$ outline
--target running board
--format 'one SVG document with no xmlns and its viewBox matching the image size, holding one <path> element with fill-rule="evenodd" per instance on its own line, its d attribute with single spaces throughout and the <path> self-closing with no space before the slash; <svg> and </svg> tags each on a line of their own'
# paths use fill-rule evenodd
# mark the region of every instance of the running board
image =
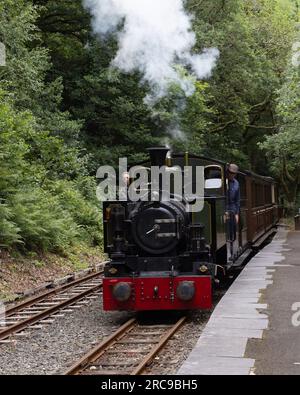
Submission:
<svg viewBox="0 0 300 395">
<path fill-rule="evenodd" d="M 274 228 L 273 228 L 267 232 L 267 233 L 262 236 L 252 245 L 252 249 L 256 250 L 261 248 L 261 247 L 268 238 L 272 236 L 272 235 L 276 233 L 276 229 Z"/>
<path fill-rule="evenodd" d="M 252 248 L 248 249 L 235 261 L 230 264 L 227 264 L 227 270 L 234 268 L 235 269 L 239 268 L 243 265 L 246 260 L 253 252 Z"/>
</svg>

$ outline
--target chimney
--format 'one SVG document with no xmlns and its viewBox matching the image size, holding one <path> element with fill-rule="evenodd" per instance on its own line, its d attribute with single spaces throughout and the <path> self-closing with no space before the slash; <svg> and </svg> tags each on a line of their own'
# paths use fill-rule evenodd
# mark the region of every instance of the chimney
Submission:
<svg viewBox="0 0 300 395">
<path fill-rule="evenodd" d="M 168 153 L 170 149 L 165 147 L 152 147 L 154 148 L 149 148 L 148 151 L 150 155 L 151 161 L 151 166 L 156 166 L 161 167 L 166 165 L 166 161 L 167 153 Z"/>
</svg>

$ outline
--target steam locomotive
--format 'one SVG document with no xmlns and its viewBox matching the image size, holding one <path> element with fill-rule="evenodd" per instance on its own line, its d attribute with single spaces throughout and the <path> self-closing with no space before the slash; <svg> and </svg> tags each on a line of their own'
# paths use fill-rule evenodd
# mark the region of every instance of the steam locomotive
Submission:
<svg viewBox="0 0 300 395">
<path fill-rule="evenodd" d="M 168 149 L 164 147 L 149 148 L 150 161 L 137 165 L 149 171 L 151 166 L 162 168 L 164 172 L 172 172 L 183 177 L 185 168 L 195 169 L 199 168 L 204 169 L 200 176 L 194 171 L 191 180 L 193 190 L 197 190 L 197 183 L 203 182 L 203 195 L 195 198 L 202 203 L 202 210 L 194 212 L 186 208 L 191 204 L 184 198 L 178 198 L 171 184 L 171 200 L 162 199 L 162 185 L 160 181 L 156 199 L 135 201 L 130 200 L 124 201 L 117 200 L 104 202 L 103 210 L 104 224 L 104 241 L 105 251 L 111 260 L 106 264 L 103 283 L 103 306 L 105 311 L 124 310 L 136 311 L 153 310 L 181 310 L 210 309 L 212 305 L 212 295 L 214 286 L 232 270 L 240 266 L 255 245 L 268 236 L 273 230 L 278 220 L 278 192 L 276 182 L 271 178 L 259 176 L 251 172 L 239 172 L 237 177 L 240 184 L 241 200 L 240 222 L 233 235 L 229 228 L 232 213 L 226 212 L 226 200 L 228 188 L 228 181 L 226 175 L 228 164 L 220 161 L 185 153 L 168 155 Z"/>
</svg>

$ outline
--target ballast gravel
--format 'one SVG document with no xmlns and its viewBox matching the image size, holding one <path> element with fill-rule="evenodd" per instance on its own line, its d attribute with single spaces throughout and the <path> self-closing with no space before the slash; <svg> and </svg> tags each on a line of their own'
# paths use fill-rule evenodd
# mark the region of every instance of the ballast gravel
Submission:
<svg viewBox="0 0 300 395">
<path fill-rule="evenodd" d="M 68 313 L 65 313 L 65 317 L 56 318 L 55 322 L 40 329 L 30 330 L 27 337 L 16 338 L 16 342 L 5 344 L 0 344 L 0 375 L 11 375 L 15 374 L 24 375 L 48 375 L 63 374 L 65 370 L 91 349 L 96 344 L 108 336 L 128 319 L 131 317 L 129 313 L 105 313 L 102 309 L 102 296 L 92 301 L 87 305 Z"/>
<path fill-rule="evenodd" d="M 42 329 L 30 330 L 25 337 L 16 338 L 15 342 L 0 345 L 0 375 L 61 375 L 78 360 L 88 352 L 98 343 L 110 335 L 129 319 L 136 316 L 132 313 L 124 312 L 103 312 L 102 307 L 102 295 L 87 305 L 68 313 L 64 317 L 58 318 L 52 324 L 44 326 Z M 154 360 L 144 374 L 175 374 L 195 345 L 212 312 L 200 312 L 189 312 L 188 321 L 172 339 L 167 346 Z M 142 313 L 142 319 L 150 320 L 150 324 L 166 323 L 166 318 L 166 314 L 156 313 Z M 167 320 L 174 323 L 174 314 L 169 312 Z M 218 292 L 215 296 L 215 305 L 223 293 L 223 292 Z"/>
</svg>

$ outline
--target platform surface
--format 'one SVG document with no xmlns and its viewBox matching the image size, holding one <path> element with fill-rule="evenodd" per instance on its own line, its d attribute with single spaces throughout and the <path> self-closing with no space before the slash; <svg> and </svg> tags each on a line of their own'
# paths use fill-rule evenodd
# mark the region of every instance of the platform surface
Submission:
<svg viewBox="0 0 300 395">
<path fill-rule="evenodd" d="M 267 246 L 252 259 L 221 300 L 214 311 L 206 327 L 202 333 L 194 349 L 179 370 L 177 374 L 194 375 L 233 375 L 300 374 L 300 232 L 289 232 L 280 228 L 272 243 Z"/>
</svg>

